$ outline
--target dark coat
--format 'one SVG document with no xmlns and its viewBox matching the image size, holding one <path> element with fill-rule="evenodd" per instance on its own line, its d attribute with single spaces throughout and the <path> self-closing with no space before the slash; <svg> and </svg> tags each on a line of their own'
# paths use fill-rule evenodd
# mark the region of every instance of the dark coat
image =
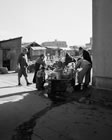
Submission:
<svg viewBox="0 0 112 140">
<path fill-rule="evenodd" d="M 92 62 L 89 52 L 85 50 L 83 50 L 83 58 L 88 61 L 92 64 Z"/>
<path fill-rule="evenodd" d="M 77 61 L 67 53 L 66 52 L 65 61 L 65 65 L 68 65 L 68 63 L 75 62 Z"/>
<path fill-rule="evenodd" d="M 45 62 L 39 58 L 36 62 L 35 65 L 34 70 L 35 68 L 35 71 L 33 79 L 33 83 L 36 83 L 36 76 L 37 72 L 40 68 L 40 65 L 43 65 L 44 67 L 45 63 Z"/>
</svg>

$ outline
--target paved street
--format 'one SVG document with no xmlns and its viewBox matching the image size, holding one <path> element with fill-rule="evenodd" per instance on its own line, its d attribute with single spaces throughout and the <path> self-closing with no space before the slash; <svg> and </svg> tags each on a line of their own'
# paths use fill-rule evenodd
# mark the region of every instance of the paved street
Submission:
<svg viewBox="0 0 112 140">
<path fill-rule="evenodd" d="M 19 87 L 17 85 L 17 74 L 13 73 L 15 74 L 10 74 L 0 75 L 0 140 L 10 140 L 13 134 L 14 134 L 14 130 L 17 126 L 30 118 L 34 113 L 39 111 L 43 109 L 47 106 L 49 105 L 50 101 L 40 97 L 40 96 L 37 95 L 37 92 L 35 88 L 35 85 L 33 84 L 29 86 L 26 86 L 26 84 L 24 78 L 21 79 L 22 81 L 23 86 Z M 33 76 L 33 74 L 29 74 L 29 81 L 31 81 Z"/>
<path fill-rule="evenodd" d="M 42 96 L 39 96 L 38 92 L 35 88 L 35 85 L 33 84 L 29 86 L 26 86 L 24 78 L 22 78 L 22 82 L 23 86 L 19 87 L 17 85 L 17 73 L 12 73 L 14 74 L 10 74 L 0 75 L 0 140 L 91 140 L 100 140 L 98 139 L 105 140 L 112 140 L 112 111 L 111 109 L 102 107 L 95 104 L 90 104 L 88 105 L 83 103 L 79 103 L 75 101 L 67 102 L 69 103 L 57 104 L 52 104 L 52 103 L 49 99 Z M 29 81 L 32 81 L 33 75 L 34 74 L 29 74 Z"/>
</svg>

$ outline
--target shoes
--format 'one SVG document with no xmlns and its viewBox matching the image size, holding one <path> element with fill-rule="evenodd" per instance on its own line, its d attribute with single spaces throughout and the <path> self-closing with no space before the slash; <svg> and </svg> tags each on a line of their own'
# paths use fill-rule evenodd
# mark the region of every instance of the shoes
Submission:
<svg viewBox="0 0 112 140">
<path fill-rule="evenodd" d="M 22 86 L 22 84 L 20 83 L 18 83 L 18 86 Z"/>
<path fill-rule="evenodd" d="M 32 84 L 33 83 L 29 83 L 28 81 L 27 86 L 28 86 Z"/>
</svg>

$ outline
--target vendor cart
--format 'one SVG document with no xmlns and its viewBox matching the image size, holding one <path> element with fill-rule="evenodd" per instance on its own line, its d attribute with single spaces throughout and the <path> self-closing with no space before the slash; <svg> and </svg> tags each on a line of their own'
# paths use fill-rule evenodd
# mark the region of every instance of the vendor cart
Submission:
<svg viewBox="0 0 112 140">
<path fill-rule="evenodd" d="M 67 67 L 62 67 L 61 63 L 58 63 L 58 65 L 55 70 L 51 72 L 48 76 L 48 96 L 53 99 L 58 99 L 56 98 L 61 99 L 59 98 L 64 99 L 66 99 L 67 96 L 71 94 L 69 93 L 72 92 L 74 88 L 75 84 L 75 79 L 76 73 L 74 69 Z"/>
<path fill-rule="evenodd" d="M 59 99 L 63 100 L 67 99 L 65 98 L 68 97 L 68 92 L 67 91 L 69 83 L 72 87 L 73 88 L 74 88 L 75 82 L 75 80 L 73 79 L 63 79 L 59 80 L 55 79 L 51 79 L 53 80 L 50 80 L 48 94 L 49 97 L 55 100 L 56 99 L 60 100 Z"/>
</svg>

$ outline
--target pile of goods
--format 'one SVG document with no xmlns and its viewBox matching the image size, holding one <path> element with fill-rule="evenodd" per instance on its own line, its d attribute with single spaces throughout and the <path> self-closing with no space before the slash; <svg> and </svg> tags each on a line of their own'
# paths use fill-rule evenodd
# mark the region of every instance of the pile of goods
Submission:
<svg viewBox="0 0 112 140">
<path fill-rule="evenodd" d="M 60 61 L 58 61 L 58 62 L 54 69 L 51 70 L 51 69 L 48 70 L 47 81 L 48 85 L 47 90 L 48 88 L 48 95 L 49 97 L 54 99 L 55 98 L 64 98 L 68 96 L 73 93 L 75 84 L 76 71 L 75 70 L 75 63 L 73 62 L 67 64 L 69 65 L 65 65 L 65 63 L 63 63 Z"/>
</svg>

